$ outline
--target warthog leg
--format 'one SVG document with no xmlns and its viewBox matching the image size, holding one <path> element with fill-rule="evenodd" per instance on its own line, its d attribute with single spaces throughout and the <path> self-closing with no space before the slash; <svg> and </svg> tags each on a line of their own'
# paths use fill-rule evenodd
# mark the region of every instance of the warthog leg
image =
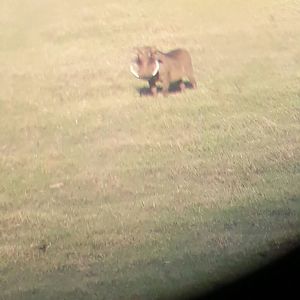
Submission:
<svg viewBox="0 0 300 300">
<path fill-rule="evenodd" d="M 181 81 L 180 79 L 179 83 L 179 87 L 181 92 L 184 92 L 185 90 L 185 85 L 182 79 Z"/>
<path fill-rule="evenodd" d="M 189 76 L 188 79 L 190 82 L 194 90 L 197 86 L 196 81 L 194 77 L 193 76 Z"/>
<path fill-rule="evenodd" d="M 157 96 L 157 93 L 156 80 L 152 79 L 149 80 L 149 84 L 151 92 L 151 93 L 153 96 Z"/>
</svg>

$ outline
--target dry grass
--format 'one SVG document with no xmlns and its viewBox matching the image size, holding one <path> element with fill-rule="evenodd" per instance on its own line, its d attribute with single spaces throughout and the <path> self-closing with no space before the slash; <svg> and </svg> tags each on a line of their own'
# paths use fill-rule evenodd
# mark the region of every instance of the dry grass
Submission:
<svg viewBox="0 0 300 300">
<path fill-rule="evenodd" d="M 204 290 L 231 276 L 235 276 L 258 264 L 263 264 L 279 251 L 283 242 L 299 237 L 300 213 L 300 112 L 300 7 L 297 1 L 211 1 L 206 0 L 144 1 L 131 0 L 121 4 L 117 1 L 4 1 L 0 5 L 0 240 L 0 283 L 3 299 L 129 299 L 134 296 L 151 299 L 178 289 L 199 286 Z M 184 45 L 192 53 L 199 89 L 163 98 L 139 97 L 138 90 L 146 83 L 135 80 L 127 71 L 132 47 L 137 45 L 155 45 L 162 50 Z"/>
</svg>

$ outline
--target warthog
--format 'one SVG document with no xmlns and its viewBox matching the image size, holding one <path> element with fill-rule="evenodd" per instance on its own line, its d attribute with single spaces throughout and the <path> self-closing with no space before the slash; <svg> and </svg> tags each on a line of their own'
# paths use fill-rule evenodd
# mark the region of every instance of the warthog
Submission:
<svg viewBox="0 0 300 300">
<path fill-rule="evenodd" d="M 196 82 L 193 73 L 193 68 L 190 54 L 184 49 L 176 49 L 167 53 L 163 53 L 152 47 L 141 47 L 136 49 L 136 55 L 130 66 L 131 73 L 136 77 L 140 79 L 147 80 L 149 83 L 152 95 L 157 96 L 157 88 L 156 83 L 160 82 L 162 86 L 163 95 L 167 97 L 169 88 L 171 82 L 178 82 L 181 92 L 186 88 L 182 78 L 187 78 L 190 82 L 193 88 L 196 88 Z"/>
</svg>

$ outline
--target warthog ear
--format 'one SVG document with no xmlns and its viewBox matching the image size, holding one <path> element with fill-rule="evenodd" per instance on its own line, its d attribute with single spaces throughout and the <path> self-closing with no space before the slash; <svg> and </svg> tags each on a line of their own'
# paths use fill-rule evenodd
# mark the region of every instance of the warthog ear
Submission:
<svg viewBox="0 0 300 300">
<path fill-rule="evenodd" d="M 140 48 L 136 47 L 133 47 L 132 50 L 131 57 L 131 61 L 138 61 L 140 57 L 141 53 L 141 52 Z"/>
<path fill-rule="evenodd" d="M 133 47 L 133 52 L 136 54 L 141 54 L 141 50 L 140 47 Z"/>
<path fill-rule="evenodd" d="M 152 55 L 156 55 L 157 53 L 157 48 L 155 47 L 151 47 L 151 51 L 150 49 Z"/>
</svg>

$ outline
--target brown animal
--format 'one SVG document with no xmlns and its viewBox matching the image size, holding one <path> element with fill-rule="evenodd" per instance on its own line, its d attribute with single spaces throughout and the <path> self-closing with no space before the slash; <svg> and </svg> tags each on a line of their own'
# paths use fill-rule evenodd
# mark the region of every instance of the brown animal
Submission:
<svg viewBox="0 0 300 300">
<path fill-rule="evenodd" d="M 186 77 L 190 82 L 193 88 L 196 88 L 196 82 L 193 73 L 193 68 L 190 54 L 184 49 L 176 49 L 167 53 L 163 53 L 152 47 L 143 47 L 139 48 L 136 48 L 136 56 L 131 65 L 130 68 L 131 73 L 136 77 L 140 79 L 147 80 L 149 83 L 152 95 L 157 96 L 157 88 L 156 83 L 160 82 L 162 86 L 163 95 L 167 97 L 169 88 L 171 82 L 178 82 L 181 91 L 184 91 L 185 87 L 183 80 Z"/>
</svg>

